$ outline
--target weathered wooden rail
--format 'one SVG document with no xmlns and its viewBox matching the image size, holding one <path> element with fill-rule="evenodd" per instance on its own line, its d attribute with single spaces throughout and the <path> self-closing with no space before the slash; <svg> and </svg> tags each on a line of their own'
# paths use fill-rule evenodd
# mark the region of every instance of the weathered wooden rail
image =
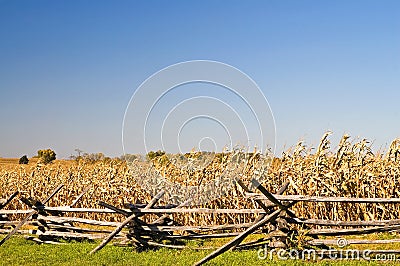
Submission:
<svg viewBox="0 0 400 266">
<path fill-rule="evenodd" d="M 230 242 L 215 250 L 194 265 L 201 265 L 207 262 L 228 250 L 254 248 L 266 244 L 273 248 L 286 248 L 290 245 L 289 236 L 303 235 L 311 238 L 305 243 L 309 246 L 319 247 L 333 246 L 337 245 L 337 240 L 327 239 L 318 239 L 322 236 L 342 236 L 366 234 L 381 232 L 400 232 L 400 219 L 388 220 L 353 221 L 342 221 L 298 218 L 290 208 L 299 202 L 321 203 L 372 204 L 400 204 L 400 198 L 363 198 L 331 197 L 292 195 L 283 195 L 289 184 L 287 181 L 275 194 L 271 193 L 256 180 L 252 179 L 252 185 L 258 192 L 252 192 L 242 180 L 236 179 L 238 186 L 244 191 L 243 196 L 255 203 L 254 208 L 244 209 L 224 209 L 196 208 L 190 206 L 190 201 L 177 205 L 172 204 L 160 205 L 164 192 L 160 191 L 148 204 L 128 204 L 128 208 L 119 208 L 109 203 L 99 201 L 98 205 L 102 208 L 78 208 L 74 207 L 90 188 L 85 188 L 69 206 L 50 207 L 45 204 L 62 189 L 63 185 L 58 186 L 42 201 L 18 197 L 29 209 L 23 210 L 15 210 L 5 209 L 9 203 L 17 198 L 19 192 L 15 192 L 5 199 L 0 201 L 0 234 L 7 234 L 0 242 L 0 246 L 16 233 L 23 234 L 26 238 L 40 243 L 61 244 L 60 239 L 86 239 L 90 240 L 104 239 L 90 254 L 97 252 L 113 240 L 119 240 L 119 245 L 131 245 L 141 249 L 163 247 L 181 249 L 186 248 L 181 240 L 190 239 L 231 237 Z M 219 215 L 228 214 L 233 215 L 248 214 L 255 215 L 255 219 L 251 222 L 233 224 L 209 225 L 188 225 L 180 224 L 172 218 L 172 214 L 212 214 Z M 102 213 L 112 215 L 121 215 L 126 218 L 121 222 L 112 222 L 73 217 L 73 213 Z M 384 244 L 400 242 L 400 239 L 378 240 L 348 239 L 347 244 Z M 264 233 L 259 240 L 242 243 L 252 233 Z M 22 215 L 21 220 L 13 220 L 9 218 Z M 166 245 L 165 240 L 171 241 Z"/>
</svg>

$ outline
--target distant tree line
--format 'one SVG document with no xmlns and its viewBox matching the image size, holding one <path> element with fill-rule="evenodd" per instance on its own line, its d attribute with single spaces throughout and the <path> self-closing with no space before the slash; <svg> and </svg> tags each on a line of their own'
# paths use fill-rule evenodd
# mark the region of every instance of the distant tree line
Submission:
<svg viewBox="0 0 400 266">
<path fill-rule="evenodd" d="M 44 149 L 42 150 L 38 150 L 37 152 L 37 156 L 33 156 L 37 158 L 38 158 L 38 163 L 40 163 L 47 164 L 53 162 L 55 159 L 56 161 L 56 152 L 50 149 Z M 23 155 L 19 160 L 19 164 L 28 164 L 29 162 L 27 155 Z"/>
<path fill-rule="evenodd" d="M 106 157 L 103 153 L 99 152 L 100 153 L 88 153 L 79 151 L 77 156 L 72 155 L 70 158 L 71 159 L 78 161 L 83 161 L 92 163 L 100 161 L 111 161 L 111 159 L 110 157 Z"/>
</svg>

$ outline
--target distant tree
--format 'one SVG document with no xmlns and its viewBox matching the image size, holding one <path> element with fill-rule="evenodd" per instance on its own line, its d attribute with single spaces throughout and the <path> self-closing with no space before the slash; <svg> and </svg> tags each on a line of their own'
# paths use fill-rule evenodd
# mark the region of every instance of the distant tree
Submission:
<svg viewBox="0 0 400 266">
<path fill-rule="evenodd" d="M 56 154 L 53 150 L 49 149 L 45 149 L 47 150 L 39 150 L 38 152 L 39 162 L 42 163 L 47 164 L 55 160 L 56 158 Z"/>
<path fill-rule="evenodd" d="M 140 156 L 133 154 L 125 154 L 121 156 L 120 159 L 129 163 L 130 163 L 140 158 L 138 157 Z"/>
<path fill-rule="evenodd" d="M 157 157 L 162 156 L 166 153 L 163 151 L 159 150 L 155 152 L 153 151 L 151 151 L 147 153 L 146 157 L 148 160 L 152 160 L 156 158 Z"/>
<path fill-rule="evenodd" d="M 103 161 L 105 159 L 105 155 L 102 153 L 89 153 L 91 154 L 85 153 L 83 156 L 84 159 L 91 162 Z"/>
<path fill-rule="evenodd" d="M 76 150 L 75 148 L 75 153 L 76 151 L 77 155 L 71 155 L 70 158 L 71 160 L 75 160 L 78 161 L 84 158 L 80 155 L 84 152 L 83 151 L 77 148 Z"/>
<path fill-rule="evenodd" d="M 19 160 L 19 164 L 28 164 L 29 163 L 29 159 L 28 159 L 27 155 L 22 156 Z"/>
<path fill-rule="evenodd" d="M 78 155 L 76 156 L 81 157 L 81 153 L 83 153 L 83 151 L 77 148 L 77 149 L 74 150 L 76 151 Z"/>
<path fill-rule="evenodd" d="M 86 153 L 80 154 L 81 150 L 79 153 L 78 151 L 78 156 L 72 156 L 69 158 L 77 160 L 78 161 L 82 160 L 86 162 L 91 163 L 102 161 L 107 162 L 111 160 L 111 158 L 110 157 L 106 157 L 103 153 L 99 152 L 100 153 Z"/>
</svg>

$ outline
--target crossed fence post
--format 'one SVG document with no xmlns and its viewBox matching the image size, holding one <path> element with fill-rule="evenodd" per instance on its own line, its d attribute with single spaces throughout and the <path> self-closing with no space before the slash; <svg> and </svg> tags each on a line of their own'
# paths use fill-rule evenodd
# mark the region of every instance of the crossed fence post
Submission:
<svg viewBox="0 0 400 266">
<path fill-rule="evenodd" d="M 199 261 L 194 264 L 194 266 L 202 265 L 230 249 L 240 244 L 246 237 L 254 232 L 261 227 L 271 222 L 275 221 L 282 212 L 286 212 L 290 215 L 295 215 L 288 209 L 298 202 L 296 200 L 286 204 L 283 204 L 278 200 L 270 193 L 254 178 L 251 183 L 263 194 L 270 200 L 271 204 L 268 206 L 260 201 L 256 201 L 260 206 L 267 211 L 269 207 L 278 207 L 278 209 L 269 214 L 264 216 L 260 219 L 255 221 L 253 225 L 248 228 L 236 237 L 231 241 L 221 247 Z M 240 181 L 237 180 L 239 185 L 243 187 L 245 191 L 249 191 L 247 187 Z M 287 185 L 285 184 L 281 190 L 283 190 L 282 193 L 286 189 Z"/>
<path fill-rule="evenodd" d="M 0 242 L 0 246 L 3 244 L 17 232 L 31 217 L 38 213 L 39 210 L 44 208 L 44 204 L 45 204 L 55 195 L 63 188 L 64 184 L 60 184 L 57 188 L 55 188 L 51 194 L 45 199 L 34 206 L 31 206 L 32 209 L 35 209 L 29 213 L 28 214 L 23 220 L 21 220 L 15 228 L 7 234 L 7 236 L 3 238 Z"/>
<path fill-rule="evenodd" d="M 102 243 L 101 243 L 94 249 L 89 254 L 93 254 L 101 249 L 115 237 L 123 228 L 124 227 L 131 222 L 131 221 L 140 216 L 140 214 L 134 213 L 132 214 L 130 213 L 115 207 L 102 202 L 99 203 L 99 204 L 116 211 L 129 217 L 122 222 L 111 234 L 104 239 Z M 144 209 L 149 209 L 153 207 L 163 196 L 165 193 L 165 191 L 161 191 L 150 201 Z"/>
</svg>

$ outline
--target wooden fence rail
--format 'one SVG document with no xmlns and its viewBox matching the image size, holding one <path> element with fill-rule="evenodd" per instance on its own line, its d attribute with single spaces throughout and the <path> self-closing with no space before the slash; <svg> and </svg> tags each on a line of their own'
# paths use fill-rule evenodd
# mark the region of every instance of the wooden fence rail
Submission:
<svg viewBox="0 0 400 266">
<path fill-rule="evenodd" d="M 377 204 L 400 204 L 400 198 L 359 198 L 292 195 L 282 195 L 288 187 L 289 181 L 274 193 L 270 192 L 254 178 L 251 183 L 257 192 L 251 191 L 242 180 L 237 179 L 237 185 L 244 191 L 243 196 L 254 203 L 254 208 L 241 209 L 209 208 L 190 207 L 190 200 L 179 205 L 166 203 L 161 205 L 164 192 L 159 192 L 148 204 L 127 204 L 128 208 L 119 208 L 110 203 L 98 202 L 99 208 L 79 208 L 75 207 L 89 189 L 85 188 L 75 199 L 71 205 L 54 207 L 46 206 L 47 202 L 63 188 L 62 184 L 57 187 L 42 201 L 18 197 L 27 206 L 26 210 L 7 209 L 8 204 L 13 200 L 17 199 L 19 194 L 15 192 L 6 198 L 0 201 L 0 234 L 7 234 L 0 242 L 0 246 L 16 233 L 25 235 L 26 238 L 39 243 L 60 244 L 59 239 L 100 239 L 104 240 L 89 254 L 97 252 L 114 239 L 120 240 L 119 245 L 132 245 L 140 249 L 165 247 L 181 249 L 186 247 L 179 240 L 188 239 L 234 237 L 230 241 L 199 261 L 194 265 L 202 265 L 228 250 L 254 248 L 266 244 L 272 248 L 287 248 L 290 244 L 289 238 L 298 235 L 308 236 L 312 239 L 307 241 L 307 245 L 316 247 L 337 245 L 337 240 L 327 239 L 320 239 L 320 237 L 358 235 L 380 232 L 395 232 L 400 231 L 400 219 L 386 220 L 354 221 L 340 221 L 324 219 L 305 219 L 297 216 L 290 208 L 299 202 L 318 203 L 341 203 L 358 204 L 362 203 Z M 253 215 L 253 221 L 249 222 L 214 225 L 190 225 L 180 224 L 172 218 L 177 214 L 182 215 L 199 214 L 228 215 Z M 92 219 L 73 217 L 75 213 L 82 213 L 118 215 L 126 218 L 121 222 L 111 222 Z M 400 239 L 388 240 L 378 240 L 348 239 L 347 244 L 384 244 L 400 242 Z M 259 240 L 243 243 L 247 236 L 254 233 L 264 233 Z M 33 230 L 24 229 L 24 225 L 36 228 Z M 9 219 L 21 216 L 21 220 Z"/>
</svg>

